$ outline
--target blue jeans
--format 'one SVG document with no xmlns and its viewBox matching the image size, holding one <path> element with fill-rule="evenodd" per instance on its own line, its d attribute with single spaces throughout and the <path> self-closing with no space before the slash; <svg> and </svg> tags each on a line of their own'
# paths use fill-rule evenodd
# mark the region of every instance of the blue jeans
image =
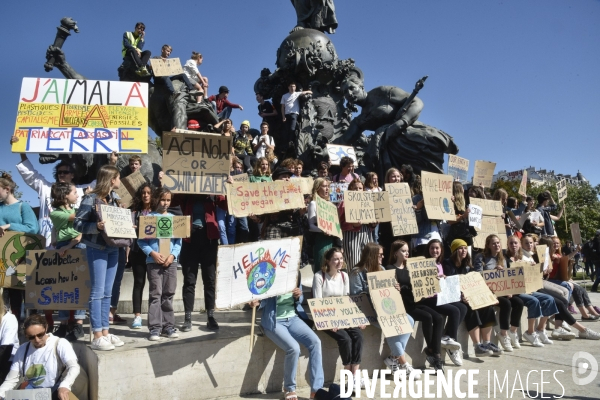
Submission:
<svg viewBox="0 0 600 400">
<path fill-rule="evenodd" d="M 114 247 L 108 247 L 104 250 L 87 247 L 86 249 L 90 273 L 91 285 L 89 307 L 91 324 L 93 332 L 98 332 L 109 329 L 109 318 L 111 295 L 116 274 L 118 267 L 119 249 Z"/>
<path fill-rule="evenodd" d="M 111 300 L 111 308 L 117 308 L 120 296 L 120 289 L 123 276 L 126 264 L 126 248 L 117 248 L 118 252 L 118 263 L 116 273 L 112 287 Z"/>
<path fill-rule="evenodd" d="M 518 297 L 522 299 L 524 304 L 528 311 L 528 319 L 537 318 L 543 316 L 547 317 L 558 313 L 555 301 L 552 297 L 541 293 L 534 292 L 533 294 L 519 294 Z"/>
<path fill-rule="evenodd" d="M 229 106 L 225 106 L 221 112 L 217 114 L 219 120 L 227 119 L 231 117 L 230 116 L 232 112 L 232 108 Z M 217 106 L 215 101 L 212 101 L 211 103 L 216 114 L 217 110 Z"/>
<path fill-rule="evenodd" d="M 550 282 L 557 284 L 564 287 L 568 290 L 569 294 L 568 299 L 566 299 L 570 301 L 572 294 L 573 291 L 571 287 L 567 282 L 556 279 L 549 279 Z"/>
<path fill-rule="evenodd" d="M 411 333 L 407 333 L 401 335 L 390 337 L 385 338 L 391 351 L 391 355 L 396 358 L 405 354 L 406 346 L 410 337 L 411 337 Z M 414 327 L 414 319 L 410 315 L 406 314 L 409 321 L 412 327 Z M 376 328 L 381 329 L 381 328 L 377 321 L 371 324 Z"/>
<path fill-rule="evenodd" d="M 68 321 L 70 316 L 70 310 L 58 310 L 58 321 Z M 74 316 L 75 320 L 81 320 L 85 319 L 86 315 L 86 310 L 75 310 Z M 61 241 L 57 242 L 56 247 L 57 249 L 62 247 L 70 243 L 70 239 L 66 241 Z M 81 243 L 76 244 L 73 248 L 78 249 L 86 249 L 85 244 Z"/>
<path fill-rule="evenodd" d="M 548 317 L 559 313 L 556 303 L 555 299 L 551 296 L 547 294 L 538 292 L 533 292 L 531 295 L 539 300 L 542 312 L 542 316 Z"/>
<path fill-rule="evenodd" d="M 217 206 L 216 209 L 216 217 L 219 228 L 220 237 L 221 245 L 235 244 L 236 230 L 236 218 L 232 215 L 229 214 L 224 210 Z"/>
<path fill-rule="evenodd" d="M 324 376 L 322 362 L 322 358 L 321 341 L 311 328 L 297 316 L 284 319 L 277 319 L 274 331 L 264 330 L 266 336 L 270 338 L 278 347 L 285 351 L 284 366 L 284 388 L 286 392 L 292 391 L 296 391 L 296 376 L 298 361 L 300 354 L 300 348 L 299 343 L 306 347 L 309 352 L 309 376 L 311 392 L 316 392 L 323 387 L 324 381 Z"/>
</svg>

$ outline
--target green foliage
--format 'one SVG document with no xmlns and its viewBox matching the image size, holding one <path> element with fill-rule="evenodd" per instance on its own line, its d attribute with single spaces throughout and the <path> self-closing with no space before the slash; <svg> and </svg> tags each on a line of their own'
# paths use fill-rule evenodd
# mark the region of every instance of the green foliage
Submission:
<svg viewBox="0 0 600 400">
<path fill-rule="evenodd" d="M 156 147 L 159 149 L 162 148 L 162 144 L 161 137 L 157 136 L 156 136 L 154 140 L 155 140 Z"/>
<path fill-rule="evenodd" d="M 14 195 L 16 199 L 20 199 L 22 196 L 22 192 L 21 192 L 17 189 L 19 188 L 18 185 L 15 188 Z M 0 175 L 4 174 L 5 173 L 9 174 L 13 177 L 13 181 L 15 180 L 14 177 L 14 176 L 11 171 L 0 169 Z"/>
</svg>

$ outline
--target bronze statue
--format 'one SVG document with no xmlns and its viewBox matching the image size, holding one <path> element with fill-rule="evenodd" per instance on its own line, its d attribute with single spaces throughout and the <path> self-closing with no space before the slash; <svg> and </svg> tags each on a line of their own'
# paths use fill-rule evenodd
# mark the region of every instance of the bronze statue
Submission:
<svg viewBox="0 0 600 400">
<path fill-rule="evenodd" d="M 335 14 L 335 8 L 333 0 L 291 0 L 292 3 L 296 11 L 297 19 L 297 25 L 290 33 L 294 32 L 301 29 L 309 28 L 333 34 L 337 28 L 338 24 Z"/>
</svg>

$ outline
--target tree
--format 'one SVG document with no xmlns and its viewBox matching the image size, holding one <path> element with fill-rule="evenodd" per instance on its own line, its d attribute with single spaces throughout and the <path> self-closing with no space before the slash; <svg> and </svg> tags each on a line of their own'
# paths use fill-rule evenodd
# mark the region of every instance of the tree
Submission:
<svg viewBox="0 0 600 400">
<path fill-rule="evenodd" d="M 15 188 L 14 194 L 15 198 L 20 199 L 22 196 L 22 191 L 21 193 L 18 189 L 18 184 Z M 13 176 L 12 172 L 0 169 L 0 176 L 5 173 L 10 175 Z"/>
</svg>

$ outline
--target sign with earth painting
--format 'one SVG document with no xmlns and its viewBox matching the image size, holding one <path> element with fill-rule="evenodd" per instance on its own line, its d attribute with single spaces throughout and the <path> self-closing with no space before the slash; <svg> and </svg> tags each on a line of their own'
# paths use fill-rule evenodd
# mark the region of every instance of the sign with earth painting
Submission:
<svg viewBox="0 0 600 400">
<path fill-rule="evenodd" d="M 377 319 L 385 337 L 392 337 L 412 332 L 412 327 L 408 318 L 400 293 L 394 286 L 396 282 L 395 274 L 395 270 L 384 271 L 371 273 L 367 273 L 367 279 L 369 286 L 369 293 L 375 310 L 377 314 Z"/>
</svg>

